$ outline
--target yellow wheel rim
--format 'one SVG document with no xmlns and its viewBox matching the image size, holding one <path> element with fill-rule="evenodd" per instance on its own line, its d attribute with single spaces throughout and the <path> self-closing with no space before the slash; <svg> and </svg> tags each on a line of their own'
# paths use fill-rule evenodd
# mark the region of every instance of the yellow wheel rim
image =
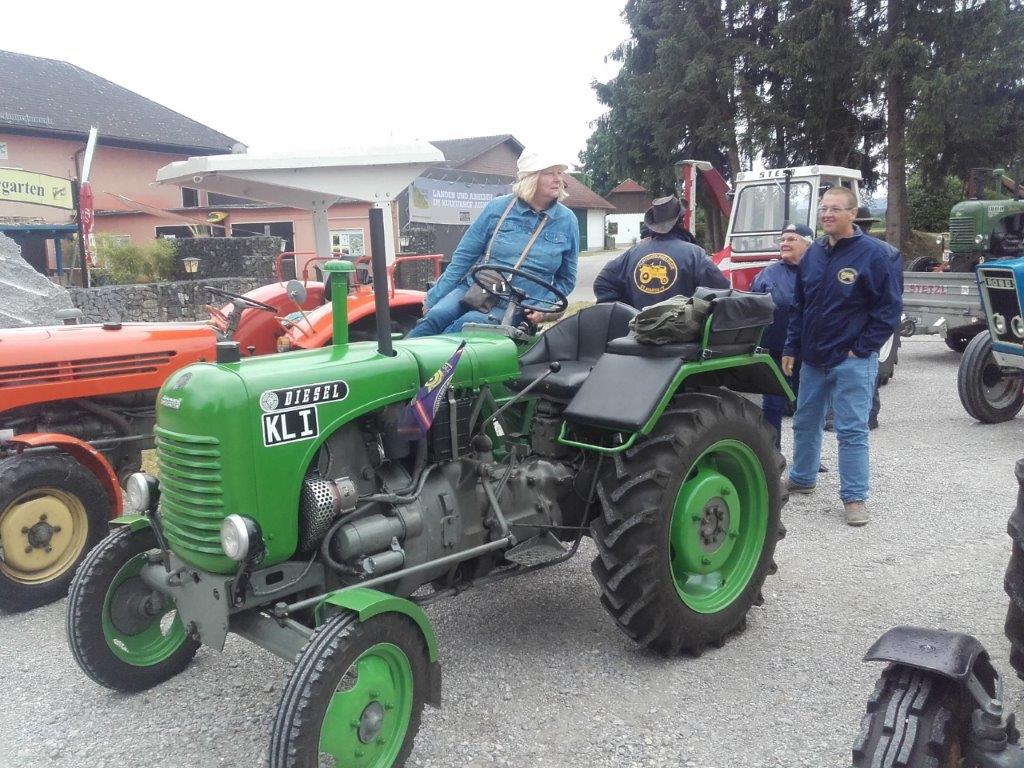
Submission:
<svg viewBox="0 0 1024 768">
<path fill-rule="evenodd" d="M 0 543 L 3 549 L 3 557 L 0 561 L 0 573 L 14 581 L 25 584 L 36 584 L 50 581 L 60 576 L 76 563 L 84 548 L 88 534 L 88 519 L 84 504 L 75 496 L 65 491 L 53 488 L 37 488 L 20 496 L 0 512 Z"/>
</svg>

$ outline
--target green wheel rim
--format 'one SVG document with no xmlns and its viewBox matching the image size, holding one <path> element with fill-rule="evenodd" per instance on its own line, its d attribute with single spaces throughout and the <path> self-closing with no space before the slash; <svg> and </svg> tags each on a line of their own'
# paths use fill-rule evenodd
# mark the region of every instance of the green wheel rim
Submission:
<svg viewBox="0 0 1024 768">
<path fill-rule="evenodd" d="M 746 444 L 733 440 L 723 440 L 712 445 L 701 454 L 687 473 L 675 500 L 669 536 L 670 569 L 676 591 L 683 603 L 696 612 L 708 614 L 723 610 L 737 599 L 747 586 L 759 562 L 765 542 L 769 509 L 768 489 L 763 468 L 753 451 Z"/>
<path fill-rule="evenodd" d="M 346 673 L 330 701 L 322 724 L 319 745 L 320 752 L 332 755 L 340 768 L 386 768 L 392 765 L 401 750 L 411 718 L 414 694 L 413 671 L 408 657 L 398 646 L 388 643 L 380 643 L 372 646 L 360 655 Z"/>
<path fill-rule="evenodd" d="M 102 630 L 108 647 L 118 659 L 133 666 L 146 667 L 160 663 L 172 655 L 186 640 L 186 631 L 177 613 L 169 623 L 164 621 L 165 617 L 176 610 L 174 604 L 166 599 L 144 606 L 141 597 L 145 594 L 155 594 L 146 588 L 138 574 L 147 563 L 147 555 L 141 554 L 132 558 L 117 572 L 105 596 L 102 611 Z M 122 619 L 117 621 L 115 614 Z"/>
</svg>

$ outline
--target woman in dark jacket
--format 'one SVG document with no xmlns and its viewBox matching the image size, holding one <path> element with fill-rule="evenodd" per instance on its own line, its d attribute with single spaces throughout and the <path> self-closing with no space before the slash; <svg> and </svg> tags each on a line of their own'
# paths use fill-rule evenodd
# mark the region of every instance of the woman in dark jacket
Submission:
<svg viewBox="0 0 1024 768">
<path fill-rule="evenodd" d="M 774 323 L 763 334 L 761 346 L 767 349 L 775 361 L 780 365 L 797 279 L 797 267 L 813 237 L 813 231 L 805 225 L 790 224 L 782 231 L 780 239 L 780 259 L 762 270 L 755 278 L 752 285 L 752 291 L 771 294 L 775 306 Z M 775 441 L 776 447 L 780 447 L 781 421 L 787 402 L 785 397 L 765 394 L 763 398 L 763 417 L 776 430 Z M 797 362 L 789 381 L 795 395 L 798 389 L 799 362 Z"/>
</svg>

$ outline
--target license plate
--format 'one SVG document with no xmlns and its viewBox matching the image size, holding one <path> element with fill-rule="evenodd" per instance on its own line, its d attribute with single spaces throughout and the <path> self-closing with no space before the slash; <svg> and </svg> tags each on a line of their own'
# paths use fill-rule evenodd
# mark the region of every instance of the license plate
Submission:
<svg viewBox="0 0 1024 768">
<path fill-rule="evenodd" d="M 318 435 L 318 423 L 316 406 L 266 413 L 262 414 L 263 437 L 264 445 L 268 447 L 298 441 L 312 439 Z"/>
</svg>

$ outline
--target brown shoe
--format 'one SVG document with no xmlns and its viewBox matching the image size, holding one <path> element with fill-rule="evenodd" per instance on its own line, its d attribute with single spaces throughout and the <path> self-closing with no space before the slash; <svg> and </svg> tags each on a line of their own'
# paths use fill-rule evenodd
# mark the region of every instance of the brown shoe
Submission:
<svg viewBox="0 0 1024 768">
<path fill-rule="evenodd" d="M 784 486 L 789 493 L 802 494 L 812 494 L 815 490 L 815 486 L 806 486 L 794 483 L 791 479 L 787 478 L 784 482 Z"/>
<path fill-rule="evenodd" d="M 848 526 L 861 526 L 866 525 L 869 521 L 868 514 L 863 501 L 853 501 L 844 503 L 846 519 Z"/>
</svg>

